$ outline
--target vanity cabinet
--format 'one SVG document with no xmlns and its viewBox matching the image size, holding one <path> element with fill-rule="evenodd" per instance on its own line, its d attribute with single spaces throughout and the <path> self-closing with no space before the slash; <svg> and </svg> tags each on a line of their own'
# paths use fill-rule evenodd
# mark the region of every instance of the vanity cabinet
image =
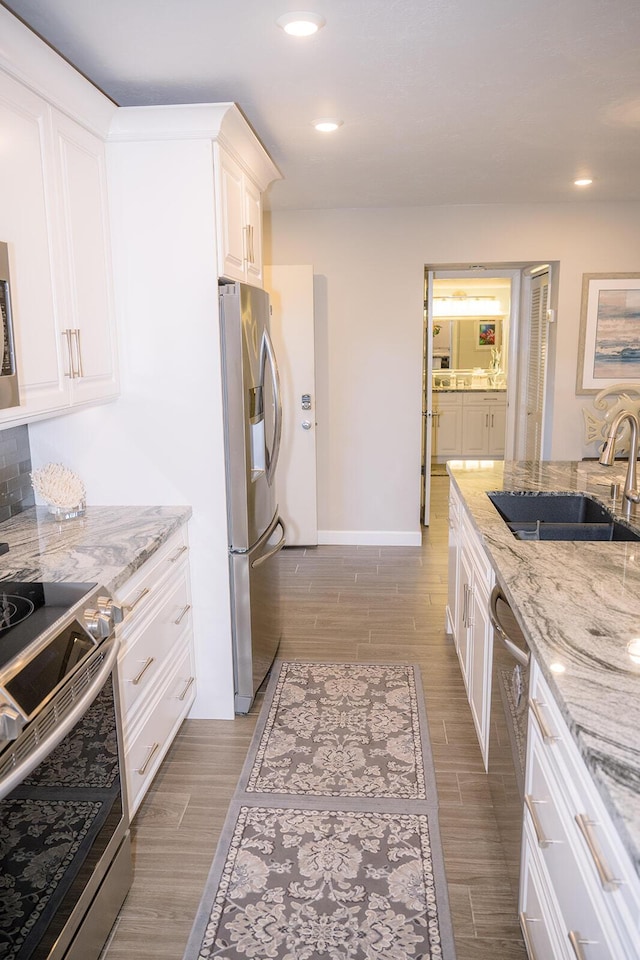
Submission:
<svg viewBox="0 0 640 960">
<path fill-rule="evenodd" d="M 440 461 L 460 457 L 476 459 L 485 458 L 503 458 L 505 450 L 506 414 L 506 394 L 497 392 L 465 391 L 437 392 L 432 393 L 432 456 Z"/>
<path fill-rule="evenodd" d="M 462 449 L 465 456 L 473 458 L 486 456 L 499 458 L 504 456 L 505 446 L 506 414 L 506 398 L 492 393 L 465 394 L 462 410 Z"/>
<path fill-rule="evenodd" d="M 216 143 L 215 153 L 218 255 L 218 271 L 220 276 L 261 286 L 263 282 L 262 259 L 262 201 L 260 189 L 243 166 Z"/>
<path fill-rule="evenodd" d="M 525 821 L 520 898 L 521 922 L 525 938 L 532 947 L 530 956 L 548 956 L 562 960 L 623 960 L 638 960 L 640 956 L 640 880 L 599 795 L 538 665 L 533 661 L 530 682 L 530 704 L 525 789 Z M 540 940 L 552 944 L 548 954 L 541 948 L 535 952 Z"/>
<path fill-rule="evenodd" d="M 104 141 L 2 69 L 3 55 L 0 51 L 0 122 L 4 146 L 0 156 L 0 236 L 9 246 L 12 303 L 20 400 L 21 405 L 0 411 L 0 423 L 16 424 L 64 412 L 77 406 L 111 399 L 118 394 L 117 354 L 111 276 Z"/>
<path fill-rule="evenodd" d="M 127 791 L 130 818 L 134 816 L 195 697 L 196 692 L 187 529 L 183 527 L 170 538 L 117 593 L 117 601 L 123 606 L 124 618 L 118 629 L 121 641 L 118 665 L 120 702 L 122 711 Z"/>
</svg>

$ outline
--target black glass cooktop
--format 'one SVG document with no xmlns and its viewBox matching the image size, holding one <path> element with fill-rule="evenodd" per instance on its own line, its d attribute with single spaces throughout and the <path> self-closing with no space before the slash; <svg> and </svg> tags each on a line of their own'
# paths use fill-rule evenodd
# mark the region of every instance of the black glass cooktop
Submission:
<svg viewBox="0 0 640 960">
<path fill-rule="evenodd" d="M 98 585 L 93 583 L 42 582 L 0 581 L 0 669 L 6 665 L 57 620 L 62 617 Z"/>
</svg>

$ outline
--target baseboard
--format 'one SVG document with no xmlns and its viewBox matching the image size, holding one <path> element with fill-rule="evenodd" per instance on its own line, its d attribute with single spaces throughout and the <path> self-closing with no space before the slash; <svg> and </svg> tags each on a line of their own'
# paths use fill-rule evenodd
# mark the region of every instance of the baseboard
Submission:
<svg viewBox="0 0 640 960">
<path fill-rule="evenodd" d="M 421 546 L 422 536 L 420 531 L 379 531 L 349 530 L 318 530 L 318 545 L 357 545 L 380 546 Z"/>
</svg>

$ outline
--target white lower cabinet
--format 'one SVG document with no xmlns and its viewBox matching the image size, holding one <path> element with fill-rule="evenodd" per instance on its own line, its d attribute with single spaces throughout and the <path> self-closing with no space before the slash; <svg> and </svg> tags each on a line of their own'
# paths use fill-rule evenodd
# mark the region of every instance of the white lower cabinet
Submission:
<svg viewBox="0 0 640 960">
<path fill-rule="evenodd" d="M 130 818 L 136 812 L 195 697 L 195 679 L 187 534 L 183 527 L 139 569 L 117 594 L 125 615 L 119 628 L 121 643 L 118 665 L 120 700 L 123 718 L 125 753 L 125 768 Z"/>
<path fill-rule="evenodd" d="M 640 881 L 622 844 L 538 667 L 534 662 L 531 675 L 530 695 L 533 706 L 529 718 L 525 796 L 525 838 L 520 896 L 521 918 L 526 935 L 534 945 L 531 958 L 553 957 L 562 960 L 638 960 L 640 956 Z M 546 906 L 537 919 L 530 902 L 529 879 L 531 875 L 538 878 Z M 552 952 L 535 952 L 536 938 L 546 936 L 553 947 Z"/>
<path fill-rule="evenodd" d="M 432 457 L 442 460 L 458 457 L 479 458 L 500 458 L 504 456 L 506 424 L 506 395 L 500 392 L 456 391 L 432 394 Z"/>
<path fill-rule="evenodd" d="M 494 573 L 477 535 L 463 510 L 459 522 L 457 558 L 453 559 L 454 547 L 450 544 L 450 574 L 454 567 L 455 587 L 455 612 L 452 619 L 456 649 L 485 766 L 488 760 L 493 630 L 489 618 L 489 596 L 494 583 Z"/>
</svg>

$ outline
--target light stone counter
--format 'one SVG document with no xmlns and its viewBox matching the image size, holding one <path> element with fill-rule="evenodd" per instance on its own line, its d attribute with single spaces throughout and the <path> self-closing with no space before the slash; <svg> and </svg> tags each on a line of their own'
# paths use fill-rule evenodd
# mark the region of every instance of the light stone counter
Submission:
<svg viewBox="0 0 640 960">
<path fill-rule="evenodd" d="M 163 507 L 153 506 L 120 507 L 91 506 L 81 518 L 58 522 L 42 507 L 31 508 L 11 519 L 0 523 L 0 541 L 9 543 L 9 552 L 0 557 L 0 580 L 25 580 L 95 582 L 113 593 L 178 529 L 191 517 L 191 508 L 186 506 Z"/>
<path fill-rule="evenodd" d="M 640 664 L 633 662 L 627 650 L 628 642 L 640 636 L 640 542 L 585 542 L 519 541 L 514 537 L 486 495 L 487 490 L 542 490 L 564 492 L 589 492 L 611 509 L 610 482 L 624 479 L 625 464 L 606 469 L 595 462 L 491 462 L 451 461 L 447 466 L 519 622 L 637 870 L 640 874 Z M 562 664 L 564 673 L 552 672 L 550 664 Z M 630 522 L 640 528 L 640 516 Z"/>
</svg>

